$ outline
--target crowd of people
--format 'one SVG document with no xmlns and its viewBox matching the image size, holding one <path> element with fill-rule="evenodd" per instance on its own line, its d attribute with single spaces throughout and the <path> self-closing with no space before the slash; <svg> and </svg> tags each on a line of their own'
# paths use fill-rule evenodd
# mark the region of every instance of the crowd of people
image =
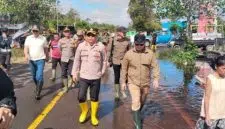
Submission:
<svg viewBox="0 0 225 129">
<path fill-rule="evenodd" d="M 90 100 L 91 122 L 93 126 L 97 126 L 99 123 L 98 117 L 99 101 L 99 97 L 101 85 L 101 79 L 109 67 L 113 67 L 114 75 L 114 101 L 119 102 L 121 98 L 127 98 L 126 90 L 129 90 L 132 102 L 131 107 L 134 123 L 136 129 L 142 129 L 141 109 L 142 110 L 149 92 L 151 83 L 156 90 L 159 87 L 160 71 L 155 52 L 155 43 L 152 49 L 145 47 L 146 36 L 140 33 L 135 35 L 134 40 L 134 46 L 131 46 L 129 40 L 126 36 L 126 28 L 122 27 L 117 27 L 115 35 L 111 36 L 107 33 L 103 33 L 100 39 L 98 30 L 94 28 L 88 28 L 85 30 L 78 30 L 75 35 L 71 35 L 71 30 L 67 27 L 64 28 L 62 38 L 59 33 L 54 33 L 52 39 L 48 42 L 46 37 L 42 36 L 40 28 L 36 25 L 32 27 L 32 34 L 26 38 L 24 46 L 24 53 L 26 61 L 29 63 L 35 87 L 35 100 L 41 100 L 41 92 L 44 85 L 44 72 L 45 64 L 50 58 L 52 65 L 52 74 L 51 81 L 56 81 L 57 66 L 60 65 L 62 85 L 62 92 L 68 93 L 71 87 L 79 85 L 78 100 L 81 111 L 78 122 L 83 123 L 87 121 L 87 114 L 89 113 L 88 100 Z M 207 126 L 223 129 L 225 128 L 225 104 L 221 103 L 225 97 L 225 57 L 222 56 L 214 61 L 215 67 L 214 72 L 207 76 L 207 81 L 201 84 L 205 89 L 202 105 L 201 116 L 196 125 L 196 129 L 203 129 Z M 13 46 L 9 37 L 7 37 L 7 30 L 2 30 L 3 34 L 0 38 L 0 59 L 1 63 L 0 74 L 0 129 L 5 129 L 9 128 L 13 119 L 16 114 L 16 100 L 13 89 L 13 84 L 7 74 L 10 69 L 10 65 L 11 49 Z M 152 39 L 156 40 L 156 36 Z"/>
</svg>

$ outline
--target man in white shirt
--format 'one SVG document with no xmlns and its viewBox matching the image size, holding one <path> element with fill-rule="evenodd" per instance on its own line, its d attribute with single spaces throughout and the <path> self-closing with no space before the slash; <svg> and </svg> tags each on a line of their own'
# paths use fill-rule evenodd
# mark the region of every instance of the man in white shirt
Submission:
<svg viewBox="0 0 225 129">
<path fill-rule="evenodd" d="M 35 98 L 38 100 L 40 100 L 40 95 L 43 85 L 44 81 L 43 77 L 43 73 L 44 69 L 45 61 L 48 60 L 48 46 L 47 41 L 45 37 L 39 34 L 40 30 L 38 26 L 34 25 L 36 26 L 33 26 L 32 31 L 33 34 L 27 37 L 25 41 L 25 43 L 24 52 L 26 61 L 29 62 L 33 79 L 35 83 L 36 87 L 36 94 Z"/>
</svg>

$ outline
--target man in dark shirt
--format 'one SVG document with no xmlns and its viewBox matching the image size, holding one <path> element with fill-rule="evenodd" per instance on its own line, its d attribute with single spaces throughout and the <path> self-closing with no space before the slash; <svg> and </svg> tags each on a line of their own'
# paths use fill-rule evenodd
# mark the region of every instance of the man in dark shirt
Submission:
<svg viewBox="0 0 225 129">
<path fill-rule="evenodd" d="M 1 68 L 0 69 L 0 129 L 9 129 L 12 123 L 12 121 L 17 112 L 16 105 L 16 100 L 14 91 L 13 82 L 11 80 Z"/>
<path fill-rule="evenodd" d="M 6 28 L 2 29 L 2 35 L 0 37 L 0 65 L 4 67 L 4 69 L 6 69 L 7 74 L 9 70 L 10 70 L 11 64 L 10 62 L 11 58 L 11 48 L 12 38 L 8 36 L 8 30 L 9 29 Z"/>
</svg>

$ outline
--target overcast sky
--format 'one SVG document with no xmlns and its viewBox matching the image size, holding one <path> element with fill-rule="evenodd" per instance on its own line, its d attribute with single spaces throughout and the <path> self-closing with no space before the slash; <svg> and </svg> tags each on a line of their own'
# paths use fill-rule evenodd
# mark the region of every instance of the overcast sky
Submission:
<svg viewBox="0 0 225 129">
<path fill-rule="evenodd" d="M 61 9 L 63 12 L 67 12 L 70 8 L 72 8 L 76 9 L 79 13 L 82 19 L 90 18 L 91 20 L 91 22 L 108 23 L 118 25 L 128 26 L 129 22 L 131 21 L 127 12 L 129 0 L 59 0 L 61 1 L 60 3 Z"/>
</svg>

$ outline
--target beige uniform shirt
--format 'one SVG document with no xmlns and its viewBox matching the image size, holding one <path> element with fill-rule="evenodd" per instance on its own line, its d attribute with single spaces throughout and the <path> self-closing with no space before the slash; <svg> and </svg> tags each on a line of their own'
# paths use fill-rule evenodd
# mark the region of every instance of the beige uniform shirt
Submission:
<svg viewBox="0 0 225 129">
<path fill-rule="evenodd" d="M 79 44 L 78 49 L 77 47 L 75 58 L 73 67 L 72 71 L 72 75 L 77 76 L 78 76 L 78 73 L 80 73 L 80 77 L 85 79 L 92 80 L 100 79 L 105 72 L 107 65 L 107 57 L 106 53 L 105 46 L 99 43 L 97 43 L 91 46 L 89 43 L 85 42 Z"/>
<path fill-rule="evenodd" d="M 121 41 L 117 41 L 116 38 L 117 37 L 110 39 L 107 50 L 108 51 L 108 55 L 109 59 L 112 52 L 112 63 L 118 65 L 120 65 L 126 52 L 129 50 L 129 41 L 127 40 Z"/>
<path fill-rule="evenodd" d="M 74 60 L 75 52 L 77 46 L 72 38 L 66 39 L 68 38 L 63 37 L 65 38 L 60 39 L 59 42 L 60 47 L 62 55 L 61 53 L 61 61 L 64 62 L 68 62 L 70 60 Z"/>
<path fill-rule="evenodd" d="M 159 68 L 155 55 L 151 50 L 147 49 L 143 53 L 139 53 L 133 48 L 127 52 L 123 60 L 122 64 L 121 79 L 121 83 L 124 84 L 125 84 L 128 79 L 128 81 L 129 84 L 133 84 L 138 86 L 141 87 L 150 86 L 151 73 L 151 71 L 153 75 L 153 79 L 159 79 L 160 74 L 159 72 Z"/>
</svg>

